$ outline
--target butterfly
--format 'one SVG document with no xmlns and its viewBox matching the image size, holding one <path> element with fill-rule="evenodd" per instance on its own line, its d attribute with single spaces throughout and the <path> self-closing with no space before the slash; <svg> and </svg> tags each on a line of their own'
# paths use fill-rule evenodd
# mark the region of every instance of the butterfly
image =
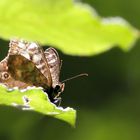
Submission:
<svg viewBox="0 0 140 140">
<path fill-rule="evenodd" d="M 61 99 L 59 96 L 64 89 L 65 84 L 60 82 L 59 81 L 60 71 L 62 63 L 57 52 L 54 48 L 49 48 L 44 51 L 43 50 L 38 44 L 33 42 L 29 42 L 22 40 L 21 40 L 14 39 L 10 41 L 8 54 L 6 58 L 0 62 L 0 82 L 5 84 L 6 86 L 11 87 L 17 86 L 21 89 L 23 89 L 27 87 L 27 86 L 31 86 L 42 87 L 44 90 L 48 95 L 52 103 L 60 103 Z"/>
</svg>

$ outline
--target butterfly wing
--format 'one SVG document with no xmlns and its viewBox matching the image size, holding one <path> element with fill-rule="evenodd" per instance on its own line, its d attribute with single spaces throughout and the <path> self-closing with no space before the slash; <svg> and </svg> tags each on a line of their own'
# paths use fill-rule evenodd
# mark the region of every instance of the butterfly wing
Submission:
<svg viewBox="0 0 140 140">
<path fill-rule="evenodd" d="M 27 87 L 28 86 L 32 86 L 28 84 L 14 79 L 15 78 L 11 77 L 10 73 L 8 71 L 8 67 L 7 63 L 8 57 L 5 58 L 5 59 L 0 62 L 0 83 L 4 84 L 5 85 L 9 88 L 18 87 L 21 89 L 23 89 Z"/>
<path fill-rule="evenodd" d="M 59 79 L 60 74 L 61 62 L 59 56 L 57 52 L 54 48 L 49 48 L 45 50 L 44 53 L 47 60 L 47 61 L 50 71 L 52 79 L 52 87 L 55 88 L 57 84 L 58 86 L 60 84 Z"/>
<path fill-rule="evenodd" d="M 16 78 L 17 79 L 27 82 L 27 78 L 30 83 L 30 79 L 32 84 L 33 83 L 36 86 L 42 86 L 43 84 L 43 87 L 47 87 L 47 88 L 52 86 L 52 80 L 51 75 L 48 64 L 42 49 L 35 43 L 30 43 L 20 40 L 11 40 L 10 45 L 9 54 L 8 58 L 9 56 L 8 62 L 9 72 L 11 72 L 12 76 Z M 23 70 L 24 68 L 26 69 L 26 73 L 28 73 L 28 79 L 27 76 Z M 14 70 L 19 72 L 14 74 Z M 22 71 L 21 73 L 23 74 L 19 75 L 17 74 L 20 73 L 21 70 Z M 23 65 L 23 68 L 20 67 L 20 65 Z M 32 77 L 36 77 L 38 79 L 36 79 Z M 18 63 L 15 62 L 17 61 Z M 35 81 L 32 80 L 34 79 Z M 14 64 L 14 68 L 13 66 Z M 23 75 L 25 74 L 25 76 Z M 35 83 L 36 82 L 38 83 Z M 45 85 L 46 83 L 46 86 Z"/>
<path fill-rule="evenodd" d="M 49 86 L 45 83 L 48 83 L 48 81 L 46 77 L 38 70 L 40 69 L 37 69 L 33 62 L 29 60 L 21 55 L 16 55 L 17 54 L 13 55 L 9 55 L 8 62 L 8 71 L 15 80 L 18 80 L 26 83 L 30 85 L 39 86 L 43 87 L 44 88 L 49 88 Z"/>
</svg>

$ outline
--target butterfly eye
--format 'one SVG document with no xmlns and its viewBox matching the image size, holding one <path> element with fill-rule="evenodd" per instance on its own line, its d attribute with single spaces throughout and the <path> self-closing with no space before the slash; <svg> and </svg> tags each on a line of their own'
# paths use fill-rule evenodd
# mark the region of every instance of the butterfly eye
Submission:
<svg viewBox="0 0 140 140">
<path fill-rule="evenodd" d="M 1 74 L 1 78 L 2 80 L 6 80 L 10 78 L 10 74 L 9 76 L 8 72 L 4 72 L 2 73 Z"/>
<path fill-rule="evenodd" d="M 65 84 L 63 82 L 62 84 L 56 85 L 54 89 L 54 92 L 57 93 L 63 92 Z"/>
<path fill-rule="evenodd" d="M 57 93 L 61 92 L 61 88 L 60 85 L 56 85 L 54 91 L 56 93 Z"/>
</svg>

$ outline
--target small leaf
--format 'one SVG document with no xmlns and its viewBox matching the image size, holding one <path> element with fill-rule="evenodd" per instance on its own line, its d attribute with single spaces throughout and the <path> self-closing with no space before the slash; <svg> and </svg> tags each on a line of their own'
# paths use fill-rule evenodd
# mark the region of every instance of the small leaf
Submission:
<svg viewBox="0 0 140 140">
<path fill-rule="evenodd" d="M 68 107 L 64 109 L 61 107 L 56 107 L 53 103 L 52 104 L 48 98 L 47 94 L 42 91 L 41 89 L 37 88 L 28 89 L 27 91 L 22 92 L 17 89 L 11 90 L 11 91 L 9 90 L 5 87 L 1 85 L 0 86 L 0 104 L 3 105 L 14 106 L 22 109 L 23 110 L 30 110 L 38 112 L 46 115 L 51 116 L 64 121 L 72 125 L 73 126 L 75 126 L 76 115 L 76 111 L 73 109 Z"/>
<path fill-rule="evenodd" d="M 0 20 L 1 18 L 0 27 L 0 34 L 1 38 L 8 39 L 15 37 L 23 38 L 29 40 L 37 41 L 43 45 L 53 45 L 55 46 L 64 52 L 68 54 L 75 55 L 93 55 L 101 53 L 110 49 L 115 46 L 119 46 L 121 48 L 126 51 L 130 49 L 135 42 L 139 36 L 138 31 L 134 28 L 131 25 L 121 18 L 102 18 L 96 13 L 94 9 L 87 5 L 79 2 L 74 2 L 71 0 L 30 0 L 32 1 L 25 0 L 5 0 L 0 2 Z"/>
</svg>

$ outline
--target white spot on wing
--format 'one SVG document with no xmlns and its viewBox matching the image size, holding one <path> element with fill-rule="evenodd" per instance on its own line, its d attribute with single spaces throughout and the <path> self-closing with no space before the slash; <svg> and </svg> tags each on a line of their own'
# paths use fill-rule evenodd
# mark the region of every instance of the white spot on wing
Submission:
<svg viewBox="0 0 140 140">
<path fill-rule="evenodd" d="M 26 47 L 24 43 L 20 42 L 18 42 L 18 44 L 19 48 L 24 49 L 26 49 Z"/>
<path fill-rule="evenodd" d="M 29 49 L 39 48 L 38 47 L 36 43 L 35 43 L 31 43 L 28 48 Z"/>
<path fill-rule="evenodd" d="M 39 63 L 41 60 L 41 55 L 40 54 L 37 54 L 33 55 L 33 62 L 35 63 Z"/>
<path fill-rule="evenodd" d="M 30 60 L 30 56 L 27 52 L 23 52 L 20 54 L 26 58 L 26 59 Z"/>
<path fill-rule="evenodd" d="M 12 54 L 17 54 L 18 52 L 18 50 L 12 50 Z"/>
<path fill-rule="evenodd" d="M 51 64 L 55 63 L 56 59 L 53 59 L 47 62 L 50 64 Z"/>
<path fill-rule="evenodd" d="M 27 48 L 27 52 L 28 50 L 31 54 L 38 53 L 38 45 L 35 43 L 31 43 Z"/>
<path fill-rule="evenodd" d="M 40 69 L 44 66 L 46 65 L 43 63 L 35 66 L 39 69 Z"/>
<path fill-rule="evenodd" d="M 53 54 L 51 54 L 47 53 L 50 54 L 46 57 L 50 58 L 53 57 Z"/>
</svg>

